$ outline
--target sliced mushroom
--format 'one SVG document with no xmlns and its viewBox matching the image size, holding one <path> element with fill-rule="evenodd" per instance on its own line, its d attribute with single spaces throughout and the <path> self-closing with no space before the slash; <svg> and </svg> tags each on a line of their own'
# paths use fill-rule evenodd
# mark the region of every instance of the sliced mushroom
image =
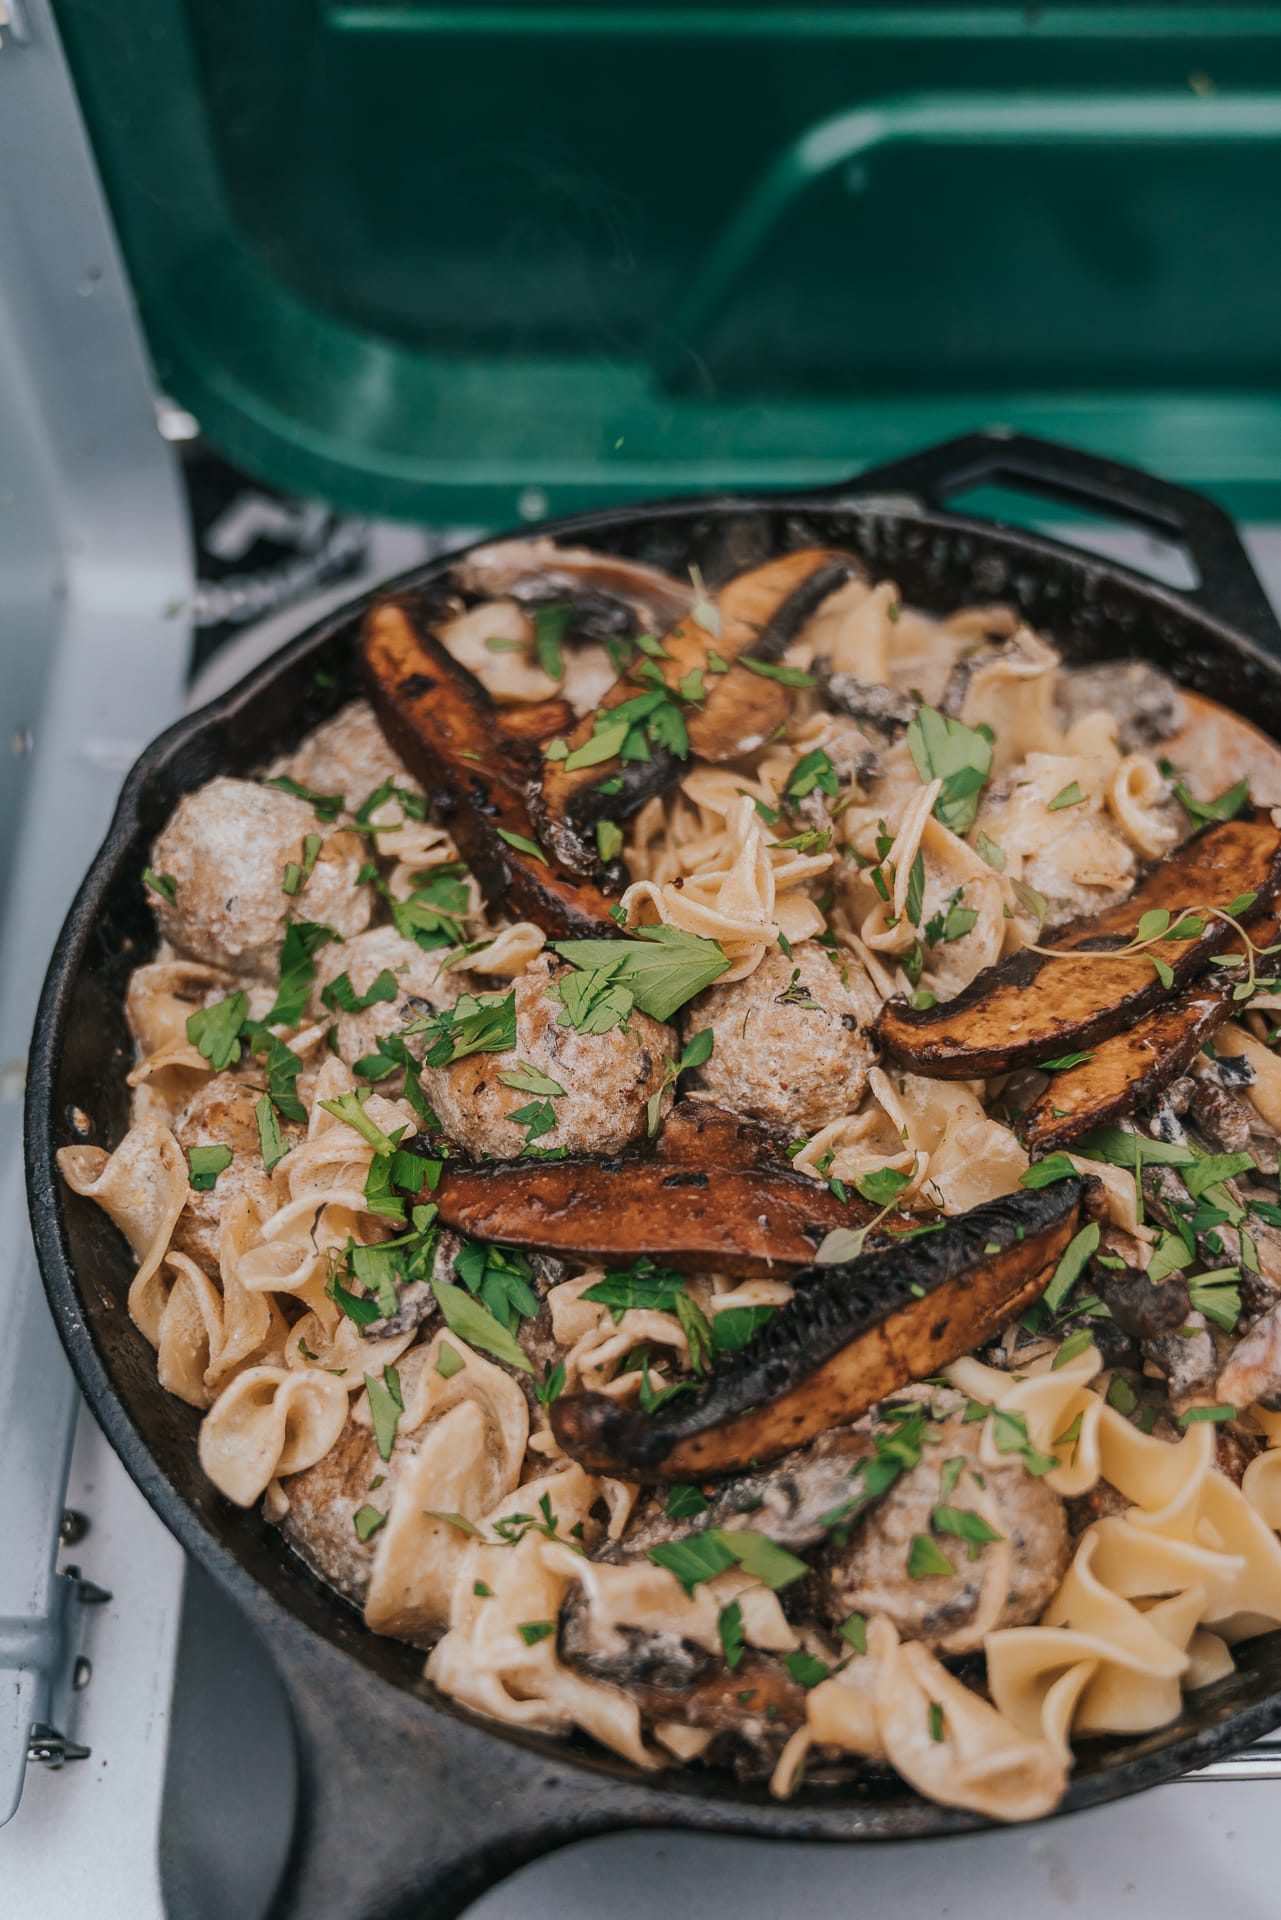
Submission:
<svg viewBox="0 0 1281 1920">
<path fill-rule="evenodd" d="M 604 696 L 598 714 L 664 689 L 680 702 L 692 752 L 709 761 L 730 760 L 761 745 L 787 717 L 792 692 L 784 683 L 738 664 L 745 655 L 768 664 L 783 651 L 821 601 L 860 569 L 853 557 L 821 549 L 805 549 L 769 562 L 730 581 L 716 596 L 715 616 L 690 613 L 667 632 L 653 675 L 623 675 Z M 590 873 L 597 861 L 592 829 L 600 818 L 624 818 L 676 780 L 685 761 L 669 748 L 650 743 L 648 759 L 623 761 L 615 754 L 591 764 L 573 765 L 575 757 L 601 736 L 595 715 L 587 715 L 567 737 L 565 758 L 545 762 L 541 785 L 531 801 L 544 843 L 569 872 Z"/>
<path fill-rule="evenodd" d="M 1066 1146 L 1098 1126 L 1150 1102 L 1182 1074 L 1215 1031 L 1235 1014 L 1232 977 L 1225 982 L 1200 979 L 1169 1003 L 1140 1018 L 1124 1030 L 1093 1045 L 1086 1060 L 1052 1075 L 1048 1086 L 1022 1116 L 1019 1130 L 1033 1160 Z M 1276 938 L 1274 921 L 1266 940 Z"/>
<path fill-rule="evenodd" d="M 547 538 L 500 541 L 469 552 L 456 565 L 453 576 L 461 590 L 488 598 L 507 596 L 526 604 L 543 604 L 567 599 L 580 611 L 579 630 L 586 639 L 629 638 L 638 630 L 659 633 L 673 625 L 694 604 L 692 585 L 644 563 L 579 547 L 563 548 Z M 622 608 L 633 616 L 629 627 L 616 618 Z"/>
<path fill-rule="evenodd" d="M 858 721 L 867 723 L 887 734 L 901 732 L 913 719 L 920 703 L 909 695 L 887 685 L 863 680 L 848 672 L 832 672 L 827 661 L 815 661 L 815 674 L 830 704 Z"/>
<path fill-rule="evenodd" d="M 457 662 L 429 630 L 430 610 L 413 601 L 385 600 L 375 605 L 367 618 L 363 640 L 364 667 L 371 700 L 387 737 L 428 790 L 441 790 L 453 835 L 492 903 L 561 936 L 618 934 L 605 892 L 591 879 L 570 879 L 557 871 L 537 849 L 526 796 L 536 761 L 528 744 L 508 733 L 492 700 L 475 676 Z"/>
<path fill-rule="evenodd" d="M 552 1409 L 552 1424 L 563 1448 L 593 1470 L 632 1478 L 666 1480 L 730 1473 L 789 1451 L 828 1428 L 848 1423 L 887 1395 L 973 1349 L 1039 1297 L 1085 1213 L 1086 1182 L 1069 1178 L 1042 1189 L 995 1200 L 888 1251 L 863 1256 L 846 1265 L 816 1266 L 793 1276 L 797 1294 L 747 1345 L 698 1384 L 674 1394 L 650 1412 L 589 1392 L 563 1396 Z"/>
<path fill-rule="evenodd" d="M 1267 812 L 1259 811 L 1209 827 L 1151 870 L 1126 900 L 1062 929 L 1049 956 L 1026 949 L 981 972 L 954 1000 L 920 1012 L 898 999 L 885 1004 L 876 1028 L 883 1044 L 916 1073 L 943 1078 L 980 1078 L 1035 1064 L 1068 1051 L 1090 1047 L 1129 1026 L 1202 974 L 1216 956 L 1238 939 L 1234 926 L 1221 918 L 1208 918 L 1195 939 L 1165 940 L 1141 952 L 1111 953 L 1133 940 L 1142 915 L 1157 909 L 1169 911 L 1173 921 L 1200 908 L 1225 907 L 1244 894 L 1256 895 L 1254 911 L 1261 916 L 1281 893 L 1281 834 Z M 1169 971 L 1173 981 L 1167 988 L 1153 963 L 1155 956 Z"/>
<path fill-rule="evenodd" d="M 1222 1404 L 1242 1410 L 1256 1403 L 1271 1411 L 1281 1410 L 1281 1303 L 1277 1303 L 1261 1316 L 1239 1342 L 1218 1376 L 1216 1396 Z"/>
<path fill-rule="evenodd" d="M 1146 1273 L 1136 1268 L 1101 1274 L 1096 1289 L 1117 1326 L 1128 1336 L 1139 1341 L 1155 1339 L 1182 1326 L 1192 1310 L 1186 1280 L 1176 1271 L 1158 1283 L 1150 1280 Z"/>
<path fill-rule="evenodd" d="M 682 1117 L 673 1136 L 670 1120 L 655 1153 L 603 1158 L 580 1156 L 545 1162 L 516 1161 L 448 1165 L 435 1195 L 443 1222 L 470 1236 L 585 1260 L 627 1264 L 648 1253 L 677 1271 L 762 1274 L 778 1266 L 800 1267 L 810 1263 L 828 1231 L 867 1225 L 876 1210 L 855 1196 L 844 1202 L 791 1167 L 759 1130 L 721 1114 L 715 1123 Z"/>
<path fill-rule="evenodd" d="M 1188 720 L 1187 696 L 1169 676 L 1144 659 L 1105 662 L 1056 676 L 1055 706 L 1062 726 L 1069 728 L 1088 713 L 1102 710 L 1116 722 L 1118 743 L 1124 753 L 1140 752 L 1169 739 Z"/>
<path fill-rule="evenodd" d="M 1194 1311 L 1177 1328 L 1145 1340 L 1141 1344 L 1143 1359 L 1165 1376 L 1169 1401 L 1176 1412 L 1187 1402 L 1205 1393 L 1214 1385 L 1218 1368 L 1216 1345 L 1203 1315 Z"/>
</svg>

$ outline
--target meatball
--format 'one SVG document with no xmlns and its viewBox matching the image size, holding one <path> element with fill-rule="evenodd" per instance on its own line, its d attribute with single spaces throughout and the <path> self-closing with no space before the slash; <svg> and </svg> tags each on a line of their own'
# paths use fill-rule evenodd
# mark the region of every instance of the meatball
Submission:
<svg viewBox="0 0 1281 1920">
<path fill-rule="evenodd" d="M 810 1132 L 858 1107 L 874 1057 L 869 1030 L 877 1008 L 858 969 L 851 967 L 846 985 L 841 965 L 831 963 L 825 949 L 807 941 L 796 947 L 790 960 L 780 949 L 770 950 L 752 975 L 728 985 L 711 987 L 688 1005 L 684 1017 L 687 1035 L 711 1028 L 714 1049 L 700 1072 L 700 1083 L 722 1106 L 781 1130 Z"/>
<path fill-rule="evenodd" d="M 408 996 L 440 1009 L 453 1004 L 459 993 L 458 975 L 441 970 L 450 953 L 444 948 L 428 951 L 401 936 L 392 925 L 369 930 L 344 943 L 331 943 L 316 955 L 316 980 L 312 997 L 313 1016 L 320 1020 L 331 1016 L 322 999 L 322 990 L 345 972 L 357 997 L 367 993 L 384 969 L 395 976 L 397 991 L 395 1000 L 376 1002 L 359 1013 L 335 1013 L 337 1052 L 349 1064 L 376 1051 L 379 1039 L 400 1029 Z"/>
<path fill-rule="evenodd" d="M 219 1273 L 219 1231 L 231 1198 L 244 1191 L 267 1208 L 274 1208 L 274 1191 L 263 1165 L 255 1109 L 260 1093 L 230 1073 L 217 1074 L 203 1085 L 174 1124 L 175 1135 L 184 1152 L 193 1147 L 226 1145 L 234 1156 L 208 1191 L 188 1190 L 186 1205 L 173 1234 L 172 1248 L 189 1256 L 213 1276 Z M 302 1128 L 282 1121 L 282 1132 L 292 1141 L 300 1137 Z"/>
<path fill-rule="evenodd" d="M 273 771 L 286 774 L 315 793 L 343 796 L 349 810 L 355 813 L 367 798 L 390 778 L 400 786 L 418 793 L 422 790 L 385 737 L 368 702 L 358 698 L 309 734 L 292 756 L 280 762 Z"/>
<path fill-rule="evenodd" d="M 355 1531 L 353 1515 L 366 1504 L 375 1504 L 382 1513 L 389 1511 L 397 1476 L 412 1453 L 412 1448 L 396 1447 L 389 1462 L 381 1461 L 372 1429 L 350 1418 L 336 1445 L 311 1467 L 281 1482 L 291 1504 L 282 1524 L 286 1539 L 319 1576 L 355 1605 L 364 1604 L 378 1540 L 376 1534 L 362 1543 Z M 381 1476 L 383 1485 L 376 1489 L 371 1484 Z"/>
<path fill-rule="evenodd" d="M 676 1051 L 673 1029 L 633 1010 L 625 1024 L 603 1034 L 585 1033 L 559 1022 L 563 1004 L 548 991 L 555 976 L 546 965 L 537 965 L 515 982 L 516 1046 L 506 1053 L 475 1053 L 445 1068 L 424 1068 L 423 1087 L 446 1131 L 472 1154 L 516 1158 L 527 1144 L 528 1123 L 513 1120 L 513 1112 L 544 1103 L 544 1096 L 504 1084 L 498 1075 L 529 1065 L 564 1088 L 563 1094 L 547 1099 L 556 1124 L 534 1142 L 541 1147 L 608 1157 L 645 1137 L 648 1100 L 659 1093 L 664 1112 L 671 1101 L 671 1075 L 664 1069 Z"/>
<path fill-rule="evenodd" d="M 1070 1558 L 1065 1503 L 1015 1455 L 998 1466 L 982 1468 L 982 1487 L 963 1469 L 944 1502 L 940 1483 L 947 1460 L 962 1457 L 969 1467 L 976 1463 L 982 1427 L 953 1417 L 933 1434 L 920 1462 L 899 1479 L 881 1501 L 867 1511 L 846 1547 L 834 1549 L 822 1575 L 822 1606 L 827 1618 L 837 1624 L 854 1612 L 889 1614 L 901 1636 L 951 1655 L 979 1650 L 986 1630 L 1036 1621 L 1059 1585 Z M 1002 1538 L 980 1546 L 973 1560 L 966 1539 L 930 1530 L 938 1505 L 977 1512 Z M 912 1542 L 916 1535 L 931 1536 L 950 1561 L 955 1572 L 913 1577 L 908 1568 Z M 999 1612 L 992 1607 L 992 1582 L 1000 1581 Z"/>
<path fill-rule="evenodd" d="M 365 854 L 358 835 L 328 831 L 306 885 L 292 897 L 282 890 L 288 862 L 303 863 L 305 837 L 324 831 L 311 806 L 289 794 L 252 782 L 220 777 L 184 797 L 152 847 L 151 864 L 158 873 L 171 875 L 176 883 L 174 900 L 156 894 L 153 903 L 163 935 L 182 953 L 208 963 L 270 979 L 275 977 L 280 949 L 290 919 L 322 922 L 346 937 L 367 927 L 373 902 L 369 887 L 356 885 Z"/>
</svg>

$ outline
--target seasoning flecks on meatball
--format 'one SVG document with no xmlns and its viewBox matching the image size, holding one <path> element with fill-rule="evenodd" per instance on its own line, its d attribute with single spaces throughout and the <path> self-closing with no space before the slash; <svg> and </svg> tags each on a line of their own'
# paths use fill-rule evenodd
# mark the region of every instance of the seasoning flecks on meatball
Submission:
<svg viewBox="0 0 1281 1920">
<path fill-rule="evenodd" d="M 287 775 L 313 792 L 343 797 L 348 811 L 354 813 L 390 778 L 401 787 L 420 794 L 421 788 L 385 737 L 369 703 L 360 698 L 345 705 L 333 717 L 315 729 L 292 755 L 278 763 L 272 772 Z"/>
<path fill-rule="evenodd" d="M 889 1614 L 901 1636 L 956 1655 L 980 1650 L 984 1632 L 1038 1620 L 1061 1581 L 1070 1557 L 1066 1511 L 1063 1501 L 1014 1454 L 1007 1463 L 984 1467 L 975 1480 L 982 1426 L 953 1418 L 934 1432 L 921 1457 L 861 1519 L 845 1547 L 835 1547 L 822 1575 L 824 1613 L 836 1624 L 855 1612 Z M 997 1537 L 973 1540 L 939 1527 L 939 1513 L 977 1515 Z M 953 1573 L 924 1571 L 911 1563 L 916 1538 L 931 1539 L 953 1568 Z M 947 1464 L 960 1458 L 965 1464 L 961 1471 Z M 1000 1582 L 999 1597 L 992 1592 L 994 1578 Z M 944 1474 L 953 1481 L 944 1494 Z"/>
<path fill-rule="evenodd" d="M 376 1051 L 380 1039 L 399 1030 L 404 1021 L 406 1000 L 411 997 L 438 1010 L 453 1004 L 461 988 L 458 975 L 444 969 L 451 952 L 447 947 L 427 951 L 404 937 L 391 925 L 369 930 L 343 943 L 330 943 L 316 955 L 316 977 L 312 995 L 312 1018 L 334 1020 L 338 1055 L 349 1064 Z M 384 970 L 392 974 L 396 987 L 395 999 L 376 1002 L 357 1013 L 329 1009 L 322 992 L 345 972 L 357 999 L 366 996 Z"/>
<path fill-rule="evenodd" d="M 287 793 L 248 781 L 222 777 L 185 796 L 152 847 L 151 866 L 174 881 L 174 899 L 160 892 L 151 899 L 163 934 L 180 953 L 229 969 L 274 979 L 285 934 L 290 920 L 322 922 L 344 937 L 360 933 L 370 923 L 372 891 L 357 881 L 366 853 L 357 834 L 326 829 L 308 804 Z M 295 894 L 283 891 L 287 866 L 304 862 L 307 835 L 324 835 L 311 875 Z"/>
<path fill-rule="evenodd" d="M 877 1006 L 856 963 L 832 962 L 823 948 L 809 941 L 796 945 L 790 958 L 779 949 L 771 950 L 748 977 L 730 984 L 710 987 L 685 1009 L 684 1024 L 687 1036 L 710 1027 L 714 1049 L 699 1073 L 699 1085 L 721 1104 L 740 1114 L 781 1130 L 810 1132 L 857 1107 L 875 1057 L 870 1030 Z"/>
<path fill-rule="evenodd" d="M 213 1276 L 219 1275 L 219 1232 L 232 1198 L 246 1192 L 270 1211 L 275 1205 L 273 1186 L 264 1168 L 255 1110 L 261 1092 L 230 1073 L 219 1073 L 197 1091 L 173 1127 L 175 1135 L 185 1154 L 192 1148 L 226 1145 L 233 1157 L 207 1191 L 190 1188 L 171 1243 L 174 1250 L 187 1254 Z M 282 1131 L 291 1144 L 302 1130 L 282 1120 Z"/>
<path fill-rule="evenodd" d="M 664 1113 L 673 1095 L 666 1063 L 674 1058 L 677 1038 L 671 1028 L 634 1009 L 625 1024 L 603 1034 L 584 1033 L 560 1020 L 565 1007 L 549 990 L 556 975 L 549 966 L 537 964 L 515 982 L 516 1045 L 511 1051 L 473 1054 L 446 1067 L 424 1068 L 423 1087 L 446 1132 L 473 1155 L 516 1158 L 530 1141 L 529 1123 L 513 1120 L 514 1113 L 542 1103 L 539 1094 L 506 1084 L 499 1076 L 529 1066 L 565 1090 L 549 1099 L 554 1126 L 532 1142 L 546 1149 L 564 1148 L 569 1154 L 611 1155 L 646 1137 L 648 1101 L 658 1093 Z"/>
</svg>

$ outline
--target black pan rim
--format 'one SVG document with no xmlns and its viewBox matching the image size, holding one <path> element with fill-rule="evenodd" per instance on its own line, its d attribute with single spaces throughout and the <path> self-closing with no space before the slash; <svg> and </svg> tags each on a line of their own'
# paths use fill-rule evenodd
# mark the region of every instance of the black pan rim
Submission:
<svg viewBox="0 0 1281 1920">
<path fill-rule="evenodd" d="M 149 1503 L 179 1540 L 260 1627 L 281 1629 L 348 1657 L 251 1574 L 170 1482 L 138 1428 L 86 1326 L 64 1227 L 61 1185 L 56 1173 L 57 1130 L 52 1095 L 64 1034 L 67 1005 L 95 915 L 118 874 L 137 827 L 141 797 L 161 770 L 210 727 L 230 720 L 266 693 L 288 669 L 360 619 L 372 596 L 366 591 L 311 625 L 231 688 L 162 733 L 140 755 L 123 786 L 109 830 L 65 917 L 41 992 L 28 1068 L 25 1139 L 28 1197 L 37 1257 L 54 1320 L 77 1379 L 111 1444 Z M 849 488 L 686 497 L 584 513 L 472 542 L 379 586 L 377 594 L 408 591 L 438 579 L 465 553 L 500 539 L 598 537 L 651 522 L 721 514 L 844 511 L 866 519 L 909 519 L 925 533 L 967 534 L 1031 565 L 1050 562 L 1086 570 L 1099 586 L 1113 585 L 1198 626 L 1275 678 L 1281 669 L 1262 647 L 1200 605 L 1121 563 L 1096 557 L 1043 534 L 938 509 L 919 509 L 899 497 L 862 493 L 856 481 Z M 988 1828 L 1001 1823 L 909 1796 L 906 1804 L 833 1803 L 850 1790 L 818 1788 L 785 1805 L 733 1786 L 728 1777 L 672 1772 L 651 1777 L 553 1736 L 530 1735 L 464 1710 L 426 1687 L 408 1690 L 380 1677 L 379 1684 L 418 1709 L 558 1760 L 571 1772 L 631 1785 L 644 1800 L 661 1800 L 666 1823 L 743 1833 L 841 1840 L 939 1836 Z M 1135 1750 L 1073 1779 L 1053 1817 L 1127 1796 L 1223 1758 L 1281 1724 L 1279 1690 L 1152 1750 Z"/>
</svg>

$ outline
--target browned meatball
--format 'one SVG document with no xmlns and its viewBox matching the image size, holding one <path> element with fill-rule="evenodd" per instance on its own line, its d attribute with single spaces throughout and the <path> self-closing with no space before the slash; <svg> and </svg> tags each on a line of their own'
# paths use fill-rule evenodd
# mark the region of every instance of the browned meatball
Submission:
<svg viewBox="0 0 1281 1920">
<path fill-rule="evenodd" d="M 361 932 L 370 922 L 372 891 L 356 882 L 365 857 L 363 841 L 354 833 L 326 831 L 311 806 L 284 792 L 251 782 L 220 777 L 184 797 L 153 846 L 150 865 L 176 882 L 174 900 L 155 894 L 152 901 L 163 933 L 179 951 L 211 964 L 274 979 L 282 943 L 290 919 L 322 922 L 346 937 Z M 282 891 L 287 864 L 303 862 L 306 835 L 325 834 L 315 866 L 304 888 L 292 896 Z"/>
<path fill-rule="evenodd" d="M 441 970 L 450 953 L 446 948 L 427 951 L 402 937 L 393 926 L 385 926 L 367 931 L 342 944 L 332 943 L 316 955 L 316 981 L 312 998 L 313 1018 L 335 1020 L 338 1055 L 349 1064 L 375 1051 L 380 1038 L 399 1030 L 406 1012 L 406 999 L 411 996 L 439 1009 L 453 1004 L 460 989 L 458 974 Z M 345 972 L 357 997 L 367 993 L 384 970 L 392 972 L 398 989 L 395 1000 L 377 1002 L 358 1013 L 331 1012 L 322 999 L 322 990 Z"/>
<path fill-rule="evenodd" d="M 553 973 L 540 964 L 515 982 L 517 1043 L 511 1052 L 474 1054 L 448 1067 L 424 1069 L 423 1086 L 447 1132 L 475 1156 L 518 1157 L 527 1142 L 527 1126 L 510 1119 L 514 1112 L 542 1102 L 542 1096 L 503 1084 L 498 1075 L 530 1065 L 565 1089 L 550 1102 L 556 1125 L 533 1143 L 541 1147 L 601 1155 L 614 1154 L 645 1136 L 648 1099 L 661 1092 L 663 1113 L 672 1100 L 663 1065 L 675 1055 L 676 1039 L 672 1029 L 635 1010 L 628 1018 L 626 1032 L 620 1026 L 604 1034 L 587 1034 L 557 1022 L 563 1006 L 547 992 Z"/>
<path fill-rule="evenodd" d="M 356 1534 L 353 1515 L 368 1503 L 388 1513 L 398 1473 L 413 1448 L 396 1447 L 387 1463 L 380 1459 L 373 1430 L 350 1417 L 336 1445 L 311 1467 L 281 1482 L 290 1503 L 282 1528 L 291 1545 L 317 1573 L 354 1604 L 364 1605 L 375 1551 L 380 1543 L 376 1533 L 363 1543 Z M 370 1484 L 381 1475 L 382 1485 L 375 1489 Z"/>
<path fill-rule="evenodd" d="M 277 764 L 275 771 L 285 773 L 315 793 L 342 796 L 353 813 L 389 778 L 417 793 L 422 790 L 385 737 L 368 702 L 360 699 L 350 702 L 308 736 L 291 756 Z"/>
<path fill-rule="evenodd" d="M 933 1434 L 919 1464 L 902 1476 L 860 1522 L 847 1546 L 835 1549 L 823 1575 L 823 1610 L 837 1624 L 854 1612 L 889 1614 L 901 1636 L 953 1655 L 978 1650 L 984 1630 L 1036 1621 L 1058 1586 L 1070 1559 L 1065 1503 L 1015 1455 L 995 1467 L 981 1468 L 982 1488 L 972 1477 L 983 1427 L 953 1418 Z M 938 1505 L 978 1513 L 1002 1538 L 981 1546 L 972 1560 L 967 1540 L 930 1527 Z M 916 1535 L 928 1535 L 951 1562 L 954 1572 L 912 1577 L 908 1560 Z M 967 1463 L 943 1504 L 940 1484 L 946 1462 L 959 1456 Z M 1001 1580 L 999 1613 L 992 1612 L 992 1580 Z"/>
<path fill-rule="evenodd" d="M 683 1017 L 686 1036 L 711 1027 L 714 1051 L 700 1072 L 700 1083 L 722 1106 L 781 1130 L 810 1132 L 858 1107 L 874 1057 L 869 1030 L 877 1005 L 855 963 L 847 967 L 848 985 L 840 961 L 830 962 L 826 949 L 808 941 L 795 946 L 791 959 L 779 949 L 770 950 L 753 973 L 731 984 L 711 987 L 688 1005 Z"/>
<path fill-rule="evenodd" d="M 218 1240 L 221 1222 L 233 1197 L 245 1191 L 268 1208 L 274 1204 L 273 1188 L 263 1165 L 255 1109 L 260 1093 L 228 1072 L 215 1075 L 195 1094 L 174 1126 L 175 1135 L 184 1152 L 193 1147 L 226 1145 L 234 1157 L 207 1192 L 189 1188 L 186 1205 L 175 1230 L 172 1245 L 216 1276 L 219 1272 Z M 281 1128 L 287 1138 L 298 1139 L 302 1129 L 284 1121 Z"/>
</svg>

